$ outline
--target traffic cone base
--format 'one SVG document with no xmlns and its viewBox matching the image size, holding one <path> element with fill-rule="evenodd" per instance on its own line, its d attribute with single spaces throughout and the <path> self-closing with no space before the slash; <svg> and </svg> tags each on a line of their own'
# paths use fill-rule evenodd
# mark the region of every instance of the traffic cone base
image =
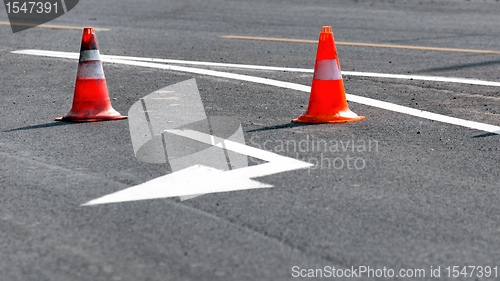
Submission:
<svg viewBox="0 0 500 281">
<path fill-rule="evenodd" d="M 58 117 L 53 120 L 57 121 L 74 122 L 96 122 L 101 121 L 116 120 L 125 119 L 129 118 L 126 116 L 122 116 L 114 118 L 115 117 L 109 117 L 107 116 L 103 118 L 94 118 L 96 119 L 87 118 L 83 119 L 79 118 L 76 118 L 64 116 L 62 117 Z"/>
<path fill-rule="evenodd" d="M 292 120 L 293 122 L 300 123 L 343 123 L 357 121 L 364 119 L 364 116 L 359 116 L 348 108 L 342 79 L 335 80 L 315 80 L 312 86 L 311 92 L 316 93 L 327 93 L 334 89 L 340 93 L 337 98 L 333 101 L 330 95 L 311 95 L 307 112 L 296 119 Z"/>
<path fill-rule="evenodd" d="M 304 114 L 293 120 L 292 121 L 296 123 L 344 123 L 362 120 L 366 118 L 363 116 L 357 116 L 354 112 L 350 111 L 345 111 L 347 112 L 339 112 L 335 115 L 334 116 L 328 115 L 323 116 Z"/>
<path fill-rule="evenodd" d="M 346 97 L 335 45 L 331 27 L 323 27 L 320 35 L 312 84 L 308 108 L 305 114 L 291 121 L 299 123 L 343 123 L 357 121 L 364 119 L 364 116 L 359 116 L 348 108 Z"/>
<path fill-rule="evenodd" d="M 101 63 L 96 39 L 93 28 L 84 28 L 81 47 L 78 69 L 74 93 L 72 110 L 62 117 L 55 118 L 56 121 L 83 122 L 100 121 L 111 120 L 126 119 L 128 116 L 123 116 L 112 107 L 110 101 L 107 87 Z"/>
<path fill-rule="evenodd" d="M 55 121 L 85 122 L 126 119 L 128 116 L 123 116 L 118 112 L 112 108 L 108 94 L 106 82 L 102 79 L 77 79 L 75 86 L 75 92 L 72 110 L 62 117 L 56 118 Z"/>
</svg>

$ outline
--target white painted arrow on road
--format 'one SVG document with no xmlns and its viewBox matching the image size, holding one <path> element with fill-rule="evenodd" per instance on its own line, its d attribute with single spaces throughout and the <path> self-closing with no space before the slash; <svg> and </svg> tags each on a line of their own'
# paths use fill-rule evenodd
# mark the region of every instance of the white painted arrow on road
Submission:
<svg viewBox="0 0 500 281">
<path fill-rule="evenodd" d="M 258 188 L 267 188 L 273 186 L 250 179 L 283 172 L 311 167 L 313 164 L 252 147 L 232 141 L 196 131 L 190 130 L 172 129 L 164 132 L 187 138 L 245 155 L 267 161 L 267 163 L 226 171 L 200 165 L 196 165 L 149 181 L 87 202 L 81 206 L 143 200 L 210 193 L 224 192 Z"/>
</svg>

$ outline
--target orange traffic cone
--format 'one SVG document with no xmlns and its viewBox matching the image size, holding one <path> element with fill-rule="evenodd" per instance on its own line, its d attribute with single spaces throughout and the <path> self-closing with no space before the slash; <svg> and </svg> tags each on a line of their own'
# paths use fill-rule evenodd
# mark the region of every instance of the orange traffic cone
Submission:
<svg viewBox="0 0 500 281">
<path fill-rule="evenodd" d="M 83 122 L 123 119 L 127 118 L 112 108 L 110 101 L 104 74 L 100 59 L 96 37 L 93 28 L 84 28 L 82 39 L 77 76 L 72 107 L 71 111 L 62 117 L 54 119 L 57 121 Z"/>
<path fill-rule="evenodd" d="M 359 116 L 353 112 L 348 107 L 345 92 L 332 31 L 331 27 L 327 26 L 322 28 L 319 40 L 316 61 L 313 78 L 309 103 L 306 113 L 293 120 L 293 122 L 308 123 L 342 123 L 356 121 L 364 119 L 364 116 Z"/>
</svg>

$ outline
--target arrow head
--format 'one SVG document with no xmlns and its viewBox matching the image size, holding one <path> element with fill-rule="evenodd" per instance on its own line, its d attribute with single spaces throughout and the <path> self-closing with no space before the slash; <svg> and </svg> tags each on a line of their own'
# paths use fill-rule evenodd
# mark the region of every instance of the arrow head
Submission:
<svg viewBox="0 0 500 281">
<path fill-rule="evenodd" d="M 162 176 L 149 181 L 90 201 L 81 206 L 86 206 L 102 204 L 144 200 L 162 198 L 174 197 L 178 196 L 187 197 L 198 194 L 224 192 L 239 190 L 272 187 L 272 185 L 262 183 L 251 179 L 233 175 L 224 171 L 201 165 L 195 165 L 177 172 Z"/>
</svg>

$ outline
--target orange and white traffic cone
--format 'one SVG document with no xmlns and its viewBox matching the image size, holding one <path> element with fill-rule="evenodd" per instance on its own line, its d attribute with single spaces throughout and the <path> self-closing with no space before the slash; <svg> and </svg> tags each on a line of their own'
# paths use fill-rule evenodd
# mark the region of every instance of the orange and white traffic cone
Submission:
<svg viewBox="0 0 500 281">
<path fill-rule="evenodd" d="M 296 119 L 292 120 L 293 122 L 308 123 L 342 123 L 356 121 L 364 119 L 364 116 L 359 116 L 348 108 L 344 87 L 331 26 L 323 27 L 320 35 L 313 78 L 308 108 L 306 113 Z"/>
<path fill-rule="evenodd" d="M 81 46 L 80 56 L 72 107 L 71 111 L 62 117 L 54 119 L 58 121 L 85 122 L 124 119 L 128 116 L 123 116 L 112 107 L 110 101 L 104 74 L 100 59 L 97 41 L 92 27 L 84 28 Z"/>
</svg>

